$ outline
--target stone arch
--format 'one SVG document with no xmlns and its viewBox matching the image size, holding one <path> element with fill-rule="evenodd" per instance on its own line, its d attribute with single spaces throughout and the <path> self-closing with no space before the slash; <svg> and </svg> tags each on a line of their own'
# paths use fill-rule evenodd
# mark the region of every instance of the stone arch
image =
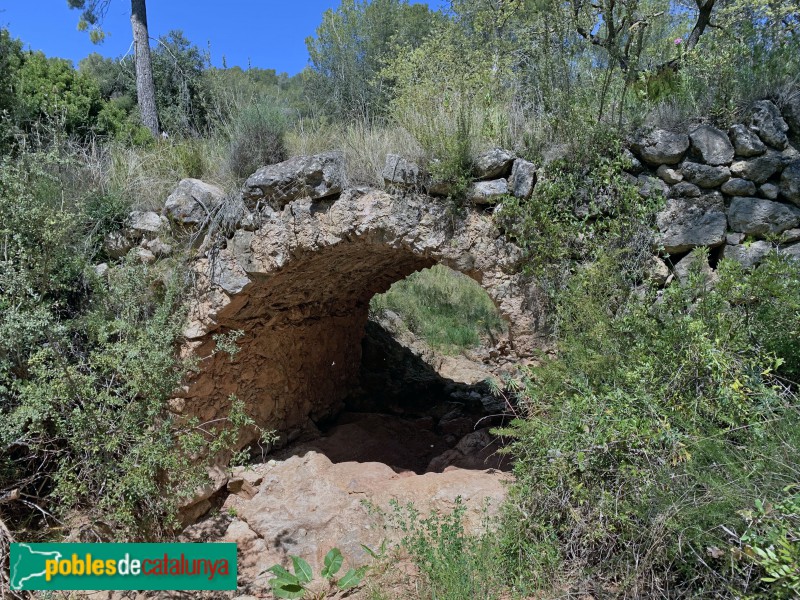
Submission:
<svg viewBox="0 0 800 600">
<path fill-rule="evenodd" d="M 287 203 L 280 211 L 265 207 L 258 212 L 259 225 L 239 228 L 214 258 L 198 258 L 193 265 L 203 292 L 193 301 L 187 333 L 187 349 L 204 358 L 176 401 L 181 412 L 209 421 L 228 413 L 228 397 L 235 393 L 260 426 L 288 434 L 303 427 L 309 419 L 317 421 L 335 414 L 358 379 L 362 341 L 371 297 L 414 272 L 440 263 L 470 276 L 481 284 L 509 322 L 509 344 L 515 354 L 526 357 L 538 345 L 544 324 L 538 288 L 519 270 L 520 249 L 503 238 L 489 214 L 472 210 L 454 218 L 445 202 L 421 195 L 393 195 L 376 189 L 343 191 L 337 199 L 300 199 Z M 245 332 L 237 342 L 240 350 L 232 360 L 223 353 L 214 353 L 214 335 L 234 330 Z M 245 432 L 240 442 L 243 446 L 254 438 Z M 251 214 L 244 222 L 254 222 Z"/>
</svg>

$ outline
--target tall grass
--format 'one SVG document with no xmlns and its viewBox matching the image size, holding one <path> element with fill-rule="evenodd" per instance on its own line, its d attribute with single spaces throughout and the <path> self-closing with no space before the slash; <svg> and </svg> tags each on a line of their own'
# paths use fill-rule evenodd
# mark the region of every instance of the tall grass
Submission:
<svg viewBox="0 0 800 600">
<path fill-rule="evenodd" d="M 433 347 L 447 353 L 455 353 L 477 346 L 484 340 L 491 340 L 493 336 L 504 331 L 506 325 L 491 299 L 478 283 L 466 276 L 441 265 L 436 265 L 431 268 L 415 273 L 393 285 L 386 293 L 374 296 L 370 304 L 371 311 L 378 314 L 389 309 L 398 314 L 413 332 L 421 337 Z"/>
</svg>

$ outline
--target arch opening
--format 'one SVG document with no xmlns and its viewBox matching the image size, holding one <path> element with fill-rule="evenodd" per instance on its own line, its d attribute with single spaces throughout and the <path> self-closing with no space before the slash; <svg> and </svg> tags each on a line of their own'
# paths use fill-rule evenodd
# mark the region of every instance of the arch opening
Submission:
<svg viewBox="0 0 800 600">
<path fill-rule="evenodd" d="M 353 240 L 294 255 L 283 268 L 264 277 L 250 275 L 251 283 L 217 314 L 215 334 L 242 330 L 235 358 L 214 351 L 214 335 L 206 335 L 197 354 L 208 356 L 186 394 L 203 419 L 225 412 L 225 403 L 234 394 L 261 428 L 280 432 L 279 447 L 316 439 L 315 447 L 337 463 L 351 460 L 384 462 L 399 470 L 426 472 L 432 459 L 451 449 L 481 421 L 481 430 L 501 422 L 489 414 L 505 412 L 475 371 L 457 382 L 436 369 L 455 358 L 397 340 L 396 324 L 384 314 L 370 320 L 370 301 L 410 275 L 438 264 L 434 257 L 372 240 Z M 256 433 L 242 432 L 241 446 L 253 443 Z M 491 306 L 489 296 L 470 279 L 468 285 L 475 286 Z M 471 468 L 499 467 L 500 461 Z M 485 434 L 480 442 L 489 447 Z"/>
</svg>

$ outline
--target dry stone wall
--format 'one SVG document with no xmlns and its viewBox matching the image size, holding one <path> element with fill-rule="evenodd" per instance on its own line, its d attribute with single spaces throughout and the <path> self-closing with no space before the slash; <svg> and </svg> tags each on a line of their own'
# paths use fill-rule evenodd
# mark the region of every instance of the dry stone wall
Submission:
<svg viewBox="0 0 800 600">
<path fill-rule="evenodd" d="M 667 197 L 665 209 L 656 218 L 660 234 L 657 242 L 670 261 L 678 278 L 688 272 L 687 265 L 697 259 L 685 253 L 702 246 L 711 249 L 711 264 L 702 266 L 711 275 L 717 258 L 735 259 L 749 269 L 756 266 L 772 251 L 800 258 L 800 153 L 790 141 L 800 139 L 797 120 L 792 118 L 800 108 L 800 100 L 784 107 L 785 119 L 776 105 L 767 100 L 754 103 L 744 124 L 735 124 L 726 132 L 707 124 L 698 125 L 683 133 L 655 130 L 640 136 L 630 145 L 634 155 L 632 172 L 637 176 L 642 196 L 659 193 Z"/>
</svg>

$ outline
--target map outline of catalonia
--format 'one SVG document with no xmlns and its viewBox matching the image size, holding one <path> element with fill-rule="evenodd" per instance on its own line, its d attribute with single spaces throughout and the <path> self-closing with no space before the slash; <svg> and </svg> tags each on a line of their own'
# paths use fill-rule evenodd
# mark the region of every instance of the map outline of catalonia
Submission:
<svg viewBox="0 0 800 600">
<path fill-rule="evenodd" d="M 32 573 L 20 579 L 19 566 L 24 554 L 20 553 L 17 557 L 17 559 L 10 569 L 10 578 L 9 585 L 11 589 L 16 591 L 21 590 L 24 582 L 30 579 L 38 577 L 45 577 L 46 573 L 46 567 L 44 563 L 41 572 Z M 31 555 L 40 555 L 50 559 L 61 560 L 62 554 L 57 551 L 38 551 L 33 549 L 30 544 L 24 543 L 15 544 L 18 550 L 25 548 Z"/>
</svg>

